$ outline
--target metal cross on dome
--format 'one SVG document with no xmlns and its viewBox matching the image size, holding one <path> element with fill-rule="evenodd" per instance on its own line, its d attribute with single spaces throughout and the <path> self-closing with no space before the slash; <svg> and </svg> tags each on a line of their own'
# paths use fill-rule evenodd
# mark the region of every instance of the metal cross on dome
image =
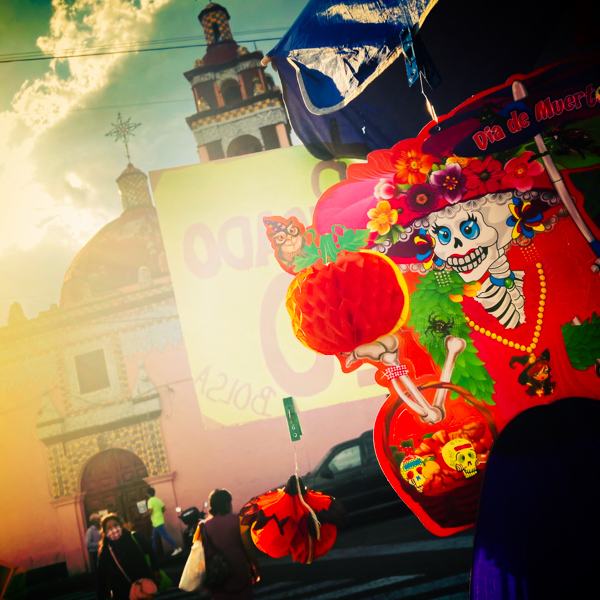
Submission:
<svg viewBox="0 0 600 600">
<path fill-rule="evenodd" d="M 123 120 L 120 112 L 119 111 L 117 123 L 112 123 L 113 129 L 104 135 L 107 136 L 115 136 L 115 142 L 122 140 L 125 146 L 128 163 L 131 163 L 128 145 L 129 137 L 133 135 L 132 131 L 141 125 L 141 123 L 130 123 L 131 117 L 124 121 Z"/>
</svg>

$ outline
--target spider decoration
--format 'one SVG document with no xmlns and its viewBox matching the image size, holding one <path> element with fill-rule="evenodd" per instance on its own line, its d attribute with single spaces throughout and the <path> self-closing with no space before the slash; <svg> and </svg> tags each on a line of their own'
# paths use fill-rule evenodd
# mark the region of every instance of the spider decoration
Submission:
<svg viewBox="0 0 600 600">
<path fill-rule="evenodd" d="M 451 316 L 448 321 L 436 317 L 434 314 L 430 315 L 428 321 L 430 326 L 426 328 L 426 333 L 431 331 L 432 335 L 445 338 L 447 336 L 451 334 L 451 330 L 454 326 L 454 320 Z"/>
</svg>

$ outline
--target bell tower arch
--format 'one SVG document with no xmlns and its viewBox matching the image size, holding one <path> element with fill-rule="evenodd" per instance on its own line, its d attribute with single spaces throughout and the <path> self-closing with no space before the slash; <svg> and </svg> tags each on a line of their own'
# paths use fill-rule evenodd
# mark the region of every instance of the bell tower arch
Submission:
<svg viewBox="0 0 600 600">
<path fill-rule="evenodd" d="M 186 119 L 195 139 L 201 163 L 233 155 L 228 151 L 234 141 L 235 156 L 291 146 L 290 129 L 281 92 L 274 84 L 272 77 L 265 73 L 265 68 L 260 61 L 265 57 L 261 51 L 250 52 L 234 40 L 229 24 L 230 16 L 226 8 L 211 1 L 198 17 L 203 28 L 207 46 L 206 54 L 196 62 L 193 70 L 183 73 L 191 85 L 197 112 Z M 241 144 L 239 140 L 250 139 L 256 139 L 257 143 Z"/>
</svg>

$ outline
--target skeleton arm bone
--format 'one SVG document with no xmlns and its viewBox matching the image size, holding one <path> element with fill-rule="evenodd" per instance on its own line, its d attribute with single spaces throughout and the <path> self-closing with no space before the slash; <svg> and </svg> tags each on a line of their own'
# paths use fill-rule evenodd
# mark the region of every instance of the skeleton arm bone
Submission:
<svg viewBox="0 0 600 600">
<path fill-rule="evenodd" d="M 466 342 L 463 338 L 459 338 L 454 336 L 447 336 L 445 340 L 445 345 L 447 353 L 439 380 L 444 383 L 450 383 L 456 360 L 459 354 L 463 352 L 466 347 Z M 444 404 L 448 393 L 447 389 L 440 388 L 436 392 L 433 402 L 433 406 L 441 411 L 442 415 L 445 416 Z"/>
<path fill-rule="evenodd" d="M 371 343 L 361 345 L 348 355 L 346 361 L 346 366 L 349 366 L 358 360 L 368 359 L 379 362 L 388 367 L 400 365 L 398 354 L 398 339 L 393 334 L 388 334 Z M 397 379 L 392 379 L 392 385 L 402 400 L 425 421 L 431 423 L 439 422 L 444 416 L 438 408 L 433 408 L 408 376 L 402 375 L 400 379 L 412 397 L 408 396 L 401 388 Z"/>
<path fill-rule="evenodd" d="M 386 335 L 371 343 L 361 345 L 354 349 L 351 353 L 347 355 L 346 366 L 348 367 L 359 360 L 368 359 L 380 362 L 387 366 L 398 365 L 398 339 L 393 335 Z"/>
<path fill-rule="evenodd" d="M 397 379 L 392 380 L 392 385 L 400 398 L 402 399 L 405 404 L 424 420 L 430 421 L 426 417 L 435 417 L 439 415 L 434 412 L 430 406 L 425 407 L 420 403 L 414 400 L 403 391 Z M 407 376 L 403 376 L 399 379 L 408 387 L 407 382 L 413 383 Z"/>
<path fill-rule="evenodd" d="M 446 416 L 440 408 L 431 406 L 411 379 L 407 376 L 400 376 L 400 380 L 404 384 L 414 400 L 407 402 L 407 395 L 399 392 L 399 385 L 396 385 L 398 380 L 392 380 L 395 389 L 403 400 L 409 406 L 412 408 L 415 403 L 419 406 L 418 410 L 413 408 L 421 418 L 424 421 L 430 424 L 438 423 Z"/>
</svg>

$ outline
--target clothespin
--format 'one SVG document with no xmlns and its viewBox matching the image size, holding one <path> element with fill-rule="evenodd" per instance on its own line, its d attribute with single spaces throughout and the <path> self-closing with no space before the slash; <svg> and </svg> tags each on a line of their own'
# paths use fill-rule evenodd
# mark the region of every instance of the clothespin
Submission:
<svg viewBox="0 0 600 600">
<path fill-rule="evenodd" d="M 299 421 L 298 415 L 295 409 L 293 399 L 292 397 L 283 398 L 284 409 L 292 442 L 298 441 L 302 434 L 302 430 Z"/>
</svg>

